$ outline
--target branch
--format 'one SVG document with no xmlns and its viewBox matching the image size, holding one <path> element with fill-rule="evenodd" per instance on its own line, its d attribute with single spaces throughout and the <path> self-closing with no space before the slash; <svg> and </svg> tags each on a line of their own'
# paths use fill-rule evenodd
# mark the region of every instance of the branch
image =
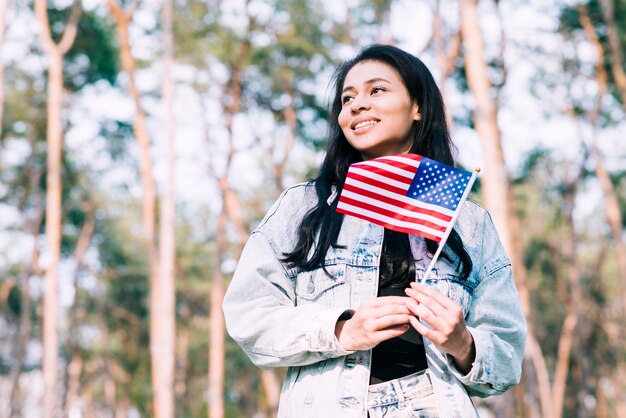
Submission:
<svg viewBox="0 0 626 418">
<path fill-rule="evenodd" d="M 58 54 L 62 56 L 70 49 L 74 42 L 76 36 L 79 18 L 81 11 L 81 7 L 80 0 L 74 0 L 69 18 L 61 40 L 59 44 L 55 44 L 53 40 L 48 19 L 47 4 L 47 0 L 35 0 L 34 11 L 41 25 L 40 37 L 44 50 L 49 54 Z"/>
<path fill-rule="evenodd" d="M 78 23 L 81 12 L 81 5 L 80 0 L 74 0 L 69 18 L 64 32 L 61 40 L 58 45 L 58 49 L 61 55 L 63 55 L 67 53 L 73 44 L 76 36 L 78 27 Z"/>
<path fill-rule="evenodd" d="M 35 14 L 39 21 L 41 26 L 40 37 L 44 49 L 50 54 L 56 51 L 56 46 L 52 38 L 48 19 L 47 4 L 47 0 L 35 0 L 34 8 Z"/>
</svg>

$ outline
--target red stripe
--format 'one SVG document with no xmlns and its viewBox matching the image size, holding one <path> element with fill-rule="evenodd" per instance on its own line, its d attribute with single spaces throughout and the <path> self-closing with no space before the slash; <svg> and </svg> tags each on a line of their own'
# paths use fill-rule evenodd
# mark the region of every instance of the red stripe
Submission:
<svg viewBox="0 0 626 418">
<path fill-rule="evenodd" d="M 419 229 L 412 229 L 408 228 L 400 227 L 382 222 L 378 219 L 372 218 L 359 214 L 350 212 L 345 210 L 338 207 L 336 211 L 347 215 L 354 216 L 359 218 L 398 232 L 400 232 L 419 235 L 425 238 L 430 239 L 437 242 L 441 242 L 441 237 L 435 236 Z"/>
<path fill-rule="evenodd" d="M 417 200 L 414 206 L 402 201 L 394 199 L 388 196 L 382 195 L 370 190 L 367 190 L 351 184 L 345 184 L 342 190 L 347 190 L 355 193 L 399 207 L 435 217 L 444 221 L 450 221 L 452 217 L 435 210 L 426 209 L 420 206 Z M 341 194 L 340 199 L 344 197 Z"/>
<path fill-rule="evenodd" d="M 395 219 L 400 221 L 407 222 L 418 225 L 422 225 L 435 230 L 444 232 L 447 227 L 439 225 L 427 220 L 403 215 L 397 212 L 382 208 L 374 205 L 368 204 L 343 196 L 341 196 L 339 202 L 358 207 L 378 214 L 384 216 Z M 385 222 L 381 220 L 380 222 Z"/>
<path fill-rule="evenodd" d="M 348 171 L 347 178 L 349 178 L 360 181 L 369 185 L 380 188 L 399 195 L 406 195 L 409 188 L 403 189 L 396 187 L 384 182 L 372 179 L 368 177 Z"/>
<path fill-rule="evenodd" d="M 405 177 L 381 167 L 375 166 L 365 166 L 361 168 L 387 178 L 409 185 L 409 187 L 412 182 L 413 178 L 409 178 Z M 411 173 L 415 175 L 415 172 Z M 408 191 L 408 186 L 407 189 Z"/>
<path fill-rule="evenodd" d="M 418 166 L 416 166 L 405 163 L 395 160 L 390 159 L 385 157 L 382 157 L 375 160 L 378 161 L 391 165 L 400 169 L 405 170 L 409 172 L 414 175 L 416 172 L 418 168 Z M 421 160 L 421 156 L 420 158 L 410 158 L 418 162 L 422 161 Z"/>
</svg>

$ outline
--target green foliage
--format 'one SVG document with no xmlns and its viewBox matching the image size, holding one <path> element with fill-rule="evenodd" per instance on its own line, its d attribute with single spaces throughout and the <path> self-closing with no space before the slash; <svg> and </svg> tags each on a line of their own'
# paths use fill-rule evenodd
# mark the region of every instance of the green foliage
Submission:
<svg viewBox="0 0 626 418">
<path fill-rule="evenodd" d="M 596 35 L 602 44 L 605 55 L 603 56 L 606 71 L 609 79 L 609 87 L 617 102 L 621 102 L 617 89 L 614 76 L 611 68 L 613 57 L 610 53 L 610 49 L 607 34 L 607 26 L 604 19 L 601 6 L 598 0 L 589 0 L 583 3 L 595 30 Z M 579 13 L 576 6 L 562 8 L 559 18 L 559 30 L 565 37 L 570 39 L 575 37 L 578 33 L 582 32 Z M 617 0 L 612 2 L 614 5 L 614 18 L 616 28 L 622 51 L 626 45 L 626 0 Z M 612 120 L 610 112 L 604 115 L 608 119 L 605 123 L 612 124 L 621 122 Z M 571 60 L 570 64 L 574 66 L 580 65 L 579 60 Z M 620 63 L 621 67 L 626 67 L 626 54 L 623 54 L 624 62 Z M 586 36 L 582 34 L 579 36 Z"/>
<path fill-rule="evenodd" d="M 13 315 L 18 316 L 20 313 L 22 308 L 21 303 L 21 289 L 17 286 L 12 286 L 9 292 L 7 299 L 7 308 Z"/>
<path fill-rule="evenodd" d="M 110 157 L 114 161 L 123 161 L 130 158 L 128 154 L 128 144 L 134 141 L 134 134 L 132 125 L 129 122 L 116 120 L 109 120 L 101 122 L 99 136 L 103 138 L 106 142 L 106 148 Z"/>
<path fill-rule="evenodd" d="M 626 229 L 626 171 L 621 171 L 617 172 L 614 172 L 610 174 L 612 184 L 616 191 L 616 195 L 617 197 L 621 215 L 622 223 L 622 227 Z"/>
<path fill-rule="evenodd" d="M 103 80 L 113 85 L 120 70 L 118 49 L 114 41 L 114 27 L 106 20 L 92 11 L 82 10 L 79 20 L 76 37 L 74 43 L 64 58 L 64 82 L 67 88 L 72 91 L 78 91 L 87 85 Z M 57 43 L 64 32 L 71 8 L 63 9 L 47 9 L 53 38 Z"/>
</svg>

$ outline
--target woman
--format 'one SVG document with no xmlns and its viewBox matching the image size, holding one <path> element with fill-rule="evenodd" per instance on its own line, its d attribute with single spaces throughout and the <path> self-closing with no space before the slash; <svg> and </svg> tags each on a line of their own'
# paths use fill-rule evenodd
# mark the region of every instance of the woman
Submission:
<svg viewBox="0 0 626 418">
<path fill-rule="evenodd" d="M 336 73 L 327 153 L 316 180 L 287 188 L 251 236 L 243 252 L 223 304 L 228 331 L 259 367 L 289 366 L 281 395 L 278 417 L 464 417 L 478 416 L 468 395 L 483 397 L 502 393 L 519 382 L 526 329 L 509 262 L 486 210 L 473 202 L 466 202 L 432 274 L 419 285 L 413 282 L 422 277 L 436 248 L 436 243 L 421 237 L 394 232 L 363 220 L 336 213 L 337 199 L 350 164 L 367 159 L 399 153 L 415 153 L 453 166 L 452 146 L 447 127 L 442 97 L 428 69 L 415 57 L 393 46 L 372 45 L 341 66 Z"/>
</svg>

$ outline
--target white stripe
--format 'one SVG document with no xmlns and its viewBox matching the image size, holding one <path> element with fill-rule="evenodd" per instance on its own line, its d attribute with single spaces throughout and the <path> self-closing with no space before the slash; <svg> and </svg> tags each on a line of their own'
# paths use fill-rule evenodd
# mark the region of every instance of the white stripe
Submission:
<svg viewBox="0 0 626 418">
<path fill-rule="evenodd" d="M 430 204 L 407 197 L 363 182 L 358 180 L 347 177 L 345 183 L 347 184 L 391 198 L 395 199 L 407 204 L 414 205 L 418 205 L 424 209 L 436 211 L 449 216 L 453 216 L 455 212 L 437 205 Z"/>
<path fill-rule="evenodd" d="M 343 196 L 384 209 L 392 211 L 404 216 L 431 222 L 441 226 L 446 227 L 448 223 L 448 221 L 443 220 L 434 216 L 409 210 L 375 199 L 358 194 L 347 190 L 343 190 L 342 195 Z M 422 208 L 418 201 L 410 199 L 413 207 Z"/>
<path fill-rule="evenodd" d="M 411 166 L 417 169 L 420 165 L 420 161 L 413 159 L 401 156 L 402 155 L 395 155 L 389 156 L 381 157 L 352 164 L 351 167 L 359 167 L 366 166 L 373 162 L 378 162 L 386 164 L 389 164 L 388 160 L 396 161 L 397 162 Z"/>
<path fill-rule="evenodd" d="M 365 209 L 339 202 L 337 208 L 352 213 L 364 216 L 384 222 L 384 223 L 400 227 L 424 232 L 434 236 L 441 237 L 445 231 L 437 231 L 423 225 L 402 221 L 379 214 Z"/>
<path fill-rule="evenodd" d="M 400 155 L 395 155 L 391 156 L 381 157 L 381 158 L 394 160 L 404 164 L 410 165 L 417 168 L 421 162 L 417 160 L 405 157 L 404 157 Z M 371 161 L 376 161 L 374 160 L 368 160 Z"/>
<path fill-rule="evenodd" d="M 375 160 L 368 161 L 362 166 L 365 167 L 365 166 L 372 167 L 376 167 L 398 175 L 412 180 L 416 172 L 413 172 L 400 168 L 389 163 Z"/>
<path fill-rule="evenodd" d="M 406 192 L 410 186 L 410 182 L 408 183 L 403 183 L 375 173 L 369 170 L 356 167 L 351 167 L 348 171 L 374 180 L 379 181 L 394 187 L 401 189 Z"/>
</svg>

